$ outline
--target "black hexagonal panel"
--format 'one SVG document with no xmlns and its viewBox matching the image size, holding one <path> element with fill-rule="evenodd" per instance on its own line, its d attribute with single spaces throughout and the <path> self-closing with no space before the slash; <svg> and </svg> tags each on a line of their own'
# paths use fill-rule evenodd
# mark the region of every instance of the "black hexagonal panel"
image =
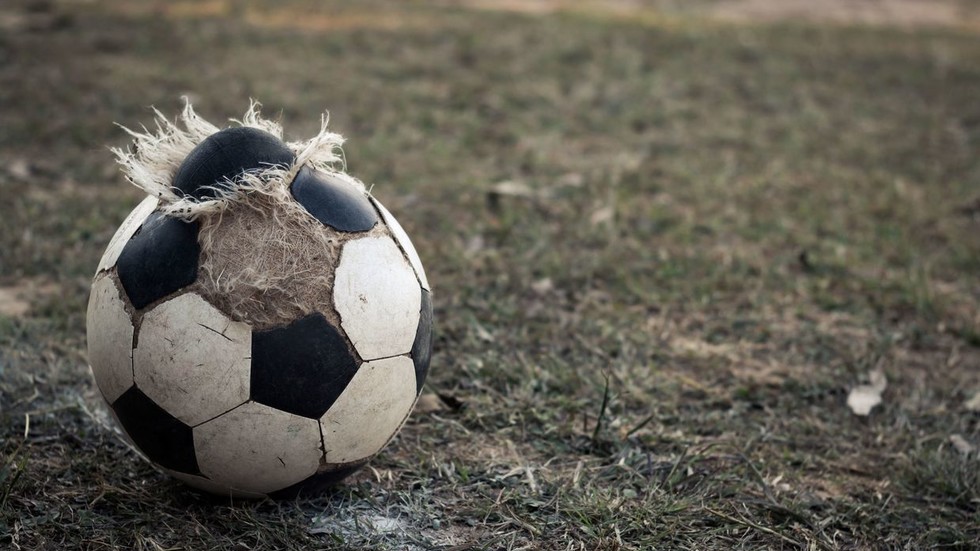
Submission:
<svg viewBox="0 0 980 551">
<path fill-rule="evenodd" d="M 349 232 L 360 232 L 370 230 L 378 221 L 378 215 L 365 194 L 348 184 L 329 175 L 304 166 L 294 179 L 290 187 L 293 197 L 309 212 L 322 223 L 340 231 Z"/>
<path fill-rule="evenodd" d="M 417 387 L 417 393 L 420 393 L 428 371 L 432 352 L 432 343 L 433 309 L 430 294 L 427 290 L 422 289 L 422 299 L 419 322 L 411 353 L 415 368 Z"/>
<path fill-rule="evenodd" d="M 200 474 L 194 449 L 192 429 L 165 411 L 136 387 L 132 387 L 115 401 L 111 406 L 126 432 L 143 453 L 153 461 L 163 467 L 189 474 Z"/>
<path fill-rule="evenodd" d="M 251 397 L 258 402 L 290 413 L 316 419 L 322 416 L 342 393 L 357 371 L 358 364 L 351 354 L 343 337 L 321 314 L 315 313 L 293 322 L 285 327 L 262 331 L 255 331 L 252 336 Z"/>
<path fill-rule="evenodd" d="M 364 466 L 369 461 L 365 460 L 353 463 L 338 465 L 327 465 L 320 468 L 317 473 L 300 482 L 280 490 L 270 493 L 269 497 L 276 499 L 290 499 L 298 497 L 311 497 L 319 494 L 338 483 Z"/>
<path fill-rule="evenodd" d="M 296 157 L 282 140 L 267 132 L 255 128 L 245 127 L 236 127 L 222 130 L 211 135 L 195 147 L 187 156 L 179 167 L 173 179 L 172 186 L 182 193 L 198 199 L 215 197 L 215 188 L 220 188 L 244 172 L 264 169 L 274 165 L 290 167 Z"/>
<path fill-rule="evenodd" d="M 199 222 L 187 222 L 155 212 L 151 214 L 124 247 L 117 261 L 117 272 L 124 289 L 134 307 L 140 309 L 196 281 L 200 248 L 197 239 Z"/>
</svg>

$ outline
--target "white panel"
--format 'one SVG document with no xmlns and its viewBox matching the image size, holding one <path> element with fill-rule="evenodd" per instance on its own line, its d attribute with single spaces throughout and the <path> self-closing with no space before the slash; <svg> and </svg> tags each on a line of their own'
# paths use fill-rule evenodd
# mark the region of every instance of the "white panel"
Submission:
<svg viewBox="0 0 980 551">
<path fill-rule="evenodd" d="M 96 280 L 92 286 L 87 313 L 87 332 L 88 360 L 95 380 L 105 399 L 110 403 L 114 401 L 133 385 L 132 354 L 132 347 L 134 328 L 129 314 L 126 309 L 111 275 Z"/>
<path fill-rule="evenodd" d="M 108 270 L 114 266 L 122 250 L 135 232 L 145 220 L 157 207 L 158 201 L 157 197 L 148 196 L 134 208 L 120 226 L 110 241 L 99 263 L 98 271 Z"/>
<path fill-rule="evenodd" d="M 386 224 L 389 228 L 399 244 L 406 253 L 414 269 L 417 274 L 422 287 L 427 290 L 431 290 L 420 258 L 408 235 L 392 214 L 376 199 L 372 197 L 373 201 L 382 215 Z"/>
<path fill-rule="evenodd" d="M 267 493 L 282 489 L 303 480 L 316 472 L 322 456 L 320 433 L 316 420 L 302 417 L 253 402 L 249 403 L 194 428 L 193 435 L 200 471 L 216 483 L 248 492 Z"/>
<path fill-rule="evenodd" d="M 192 487 L 212 494 L 237 498 L 256 499 L 266 497 L 264 493 L 250 492 L 217 483 L 205 477 L 178 472 L 167 469 L 162 469 L 169 475 Z"/>
<path fill-rule="evenodd" d="M 421 289 L 413 271 L 393 240 L 387 236 L 365 238 L 349 241 L 344 247 L 336 273 L 334 288 L 334 304 L 341 318 L 342 327 L 363 359 L 368 360 L 410 353 L 416 333 L 421 305 Z"/>
<path fill-rule="evenodd" d="M 406 355 L 363 363 L 343 393 L 320 420 L 323 435 L 326 461 L 330 463 L 343 463 L 367 458 L 380 451 L 399 428 L 412 409 L 416 398 L 416 381 L 413 361 Z"/>
<path fill-rule="evenodd" d="M 191 426 L 197 425 L 245 402 L 249 392 L 251 342 L 251 329 L 247 324 L 232 321 L 196 294 L 188 293 L 164 302 L 143 316 L 134 357 L 135 384 L 156 403 L 183 422 Z"/>
</svg>

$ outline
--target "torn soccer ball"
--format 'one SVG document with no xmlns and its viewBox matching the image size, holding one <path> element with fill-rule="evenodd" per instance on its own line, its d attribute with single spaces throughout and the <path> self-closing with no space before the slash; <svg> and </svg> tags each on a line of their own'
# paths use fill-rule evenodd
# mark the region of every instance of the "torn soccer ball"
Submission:
<svg viewBox="0 0 980 551">
<path fill-rule="evenodd" d="M 429 286 L 415 248 L 397 221 L 359 182 L 339 168 L 341 137 L 325 129 L 308 142 L 285 143 L 279 124 L 260 118 L 256 104 L 232 127 L 221 130 L 203 120 L 187 104 L 177 126 L 158 114 L 156 131 L 132 132 L 134 149 L 114 151 L 129 180 L 148 193 L 112 237 L 94 278 L 87 314 L 88 355 L 95 381 L 124 433 L 149 460 L 187 484 L 214 493 L 251 497 L 314 493 L 355 471 L 383 448 L 406 420 L 422 387 L 431 356 L 432 310 Z"/>
</svg>

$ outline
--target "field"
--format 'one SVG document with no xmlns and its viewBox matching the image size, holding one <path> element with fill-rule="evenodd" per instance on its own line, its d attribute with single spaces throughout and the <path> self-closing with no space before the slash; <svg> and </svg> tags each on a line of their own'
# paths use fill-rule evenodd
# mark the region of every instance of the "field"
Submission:
<svg viewBox="0 0 980 551">
<path fill-rule="evenodd" d="M 889 0 L 855 11 L 834 0 L 824 12 L 770 1 L 464 2 L 384 1 L 14 2 L 0 9 L 0 549 L 548 549 L 978 549 L 980 544 L 980 8 L 973 2 Z M 412 235 L 433 285 L 437 333 L 427 390 L 401 435 L 369 465 L 327 495 L 311 500 L 230 503 L 196 494 L 159 473 L 126 446 L 108 423 L 86 366 L 84 314 L 91 275 L 114 229 L 141 197 L 120 175 L 107 148 L 128 143 L 120 127 L 152 123 L 151 105 L 174 117 L 184 95 L 213 122 L 242 115 L 253 97 L 297 139 L 312 136 L 325 109 L 332 129 L 345 135 L 348 171 L 367 182 Z M 860 417 L 846 405 L 851 388 L 885 378 L 882 404 Z"/>
</svg>

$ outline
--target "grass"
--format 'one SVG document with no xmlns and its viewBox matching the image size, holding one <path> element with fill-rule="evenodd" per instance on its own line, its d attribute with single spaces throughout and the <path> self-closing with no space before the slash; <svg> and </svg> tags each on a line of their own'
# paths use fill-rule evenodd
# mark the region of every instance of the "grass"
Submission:
<svg viewBox="0 0 980 551">
<path fill-rule="evenodd" d="M 954 434 L 980 448 L 980 417 L 963 406 L 980 388 L 980 245 L 977 206 L 980 195 L 980 47 L 970 29 L 839 26 L 787 21 L 763 25 L 722 23 L 698 16 L 696 8 L 665 18 L 602 17 L 589 11 L 538 16 L 375 0 L 357 8 L 301 2 L 204 3 L 154 11 L 110 0 L 53 6 L 59 23 L 0 34 L 0 288 L 57 289 L 32 294 L 29 314 L 0 317 L 0 543 L 15 549 L 489 549 L 974 548 L 980 544 L 980 463 L 950 446 Z M 85 365 L 84 312 L 91 272 L 116 226 L 140 197 L 123 182 L 106 148 L 127 141 L 117 126 L 151 122 L 150 104 L 175 114 L 183 94 L 210 120 L 240 115 L 253 96 L 281 114 L 290 138 L 310 136 L 323 109 L 331 109 L 331 126 L 351 139 L 346 151 L 350 171 L 370 184 L 413 236 L 434 288 L 438 332 L 427 391 L 442 397 L 436 411 L 417 412 L 394 442 L 366 468 L 325 497 L 297 502 L 230 503 L 198 495 L 151 469 L 108 430 Z M 847 391 L 879 366 L 889 379 L 883 402 L 867 419 L 852 415 L 845 405 Z"/>
</svg>

